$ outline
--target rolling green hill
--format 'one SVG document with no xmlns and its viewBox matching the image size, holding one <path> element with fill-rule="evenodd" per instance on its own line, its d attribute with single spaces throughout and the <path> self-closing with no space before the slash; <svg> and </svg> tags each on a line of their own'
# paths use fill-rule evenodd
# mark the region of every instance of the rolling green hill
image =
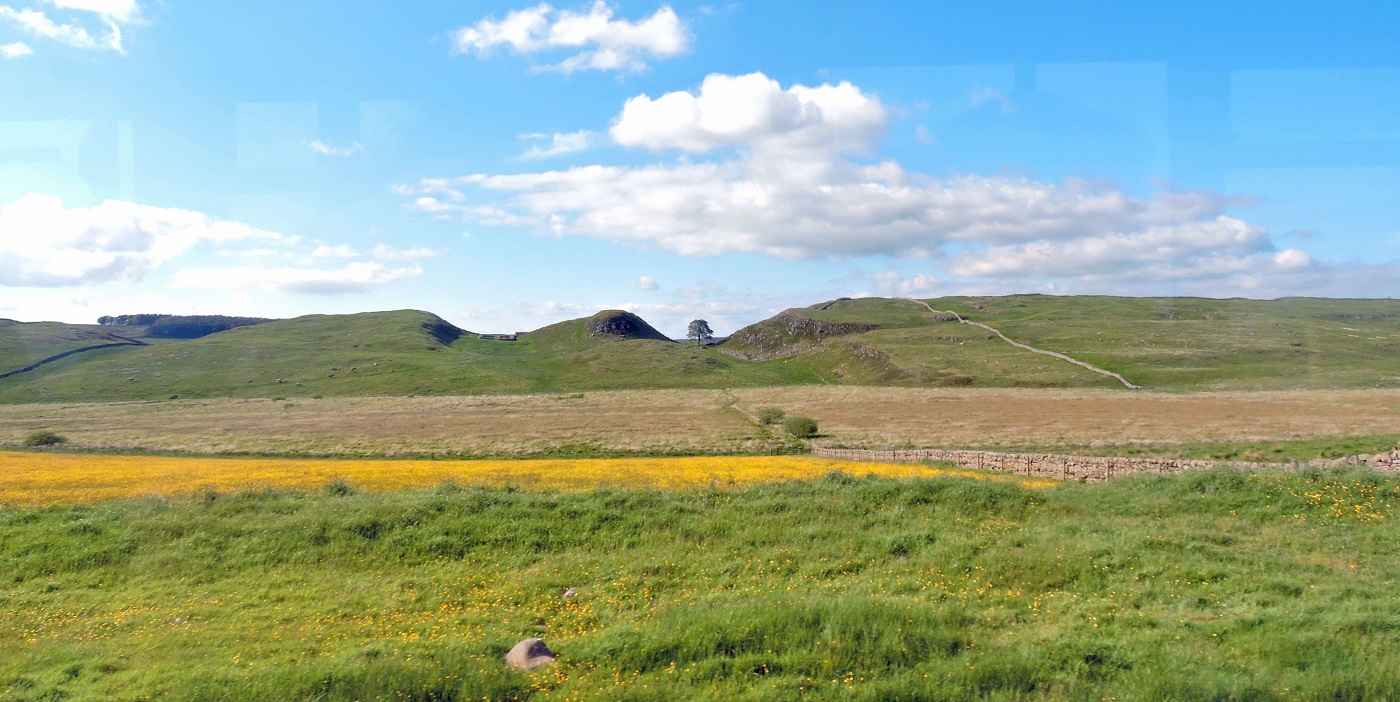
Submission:
<svg viewBox="0 0 1400 702">
<path fill-rule="evenodd" d="M 1240 299 L 1019 296 L 957 297 L 916 301 L 884 298 L 844 299 L 788 311 L 740 330 L 722 344 L 704 346 L 670 341 L 636 315 L 614 310 L 545 327 L 511 341 L 482 339 L 426 312 L 404 311 L 304 317 L 232 329 L 194 340 L 171 340 L 83 352 L 0 381 L 0 402 L 154 400 L 181 397 L 248 397 L 510 393 L 658 387 L 728 387 L 825 383 L 912 386 L 1123 387 L 1115 379 L 1011 345 L 986 329 L 959 322 L 959 316 L 994 327 L 1017 342 L 1068 355 L 1154 389 L 1181 390 L 1385 387 L 1400 386 L 1400 301 L 1316 299 L 1248 300 Z M 114 341 L 102 326 L 0 322 L 0 359 L 9 371 L 62 351 Z"/>
<path fill-rule="evenodd" d="M 141 327 L 117 327 L 93 325 L 76 325 L 50 322 L 24 323 L 0 318 L 0 375 L 12 373 L 55 356 L 113 344 L 140 345 L 131 337 L 143 334 L 145 329 Z"/>
</svg>

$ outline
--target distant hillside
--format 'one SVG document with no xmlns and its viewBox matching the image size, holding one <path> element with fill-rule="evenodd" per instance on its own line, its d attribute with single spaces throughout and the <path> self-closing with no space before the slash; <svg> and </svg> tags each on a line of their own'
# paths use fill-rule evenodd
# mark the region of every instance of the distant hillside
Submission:
<svg viewBox="0 0 1400 702">
<path fill-rule="evenodd" d="M 482 339 L 431 314 L 412 310 L 344 315 L 318 315 L 238 327 L 193 340 L 159 339 L 144 347 L 112 327 L 0 321 L 0 373 L 70 350 L 113 343 L 125 345 L 74 354 L 0 381 L 0 402 L 165 399 L 171 397 L 266 397 L 547 392 L 613 388 L 758 386 L 823 383 L 936 387 L 1124 387 L 1115 380 L 1060 360 L 1015 347 L 988 330 L 958 321 L 960 317 L 989 325 L 1019 343 L 1066 355 L 1158 390 L 1400 387 L 1400 302 L 1390 300 L 1135 298 L 1025 296 L 949 297 L 918 302 L 889 298 L 844 299 L 786 311 L 740 330 L 712 347 L 673 342 L 634 314 L 614 310 L 545 327 L 511 341 Z"/>
<path fill-rule="evenodd" d="M 235 317 L 219 315 L 207 315 L 205 316 L 171 316 L 163 317 L 153 322 L 146 331 L 145 336 L 149 338 L 176 339 L 196 339 L 233 328 L 265 323 L 273 320 L 267 318 Z"/>
<path fill-rule="evenodd" d="M 73 354 L 90 349 L 96 350 L 115 345 L 139 345 L 143 342 L 130 338 L 144 333 L 144 328 L 110 327 L 95 325 L 75 325 L 51 322 L 25 323 L 0 318 L 0 376 L 17 373 L 28 367 L 65 354 Z"/>
</svg>

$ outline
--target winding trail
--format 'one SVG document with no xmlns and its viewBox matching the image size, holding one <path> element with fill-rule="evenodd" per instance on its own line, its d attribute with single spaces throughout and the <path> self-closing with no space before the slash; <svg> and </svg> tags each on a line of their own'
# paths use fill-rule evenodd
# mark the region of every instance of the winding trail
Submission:
<svg viewBox="0 0 1400 702">
<path fill-rule="evenodd" d="M 1142 389 L 1142 386 L 1134 384 L 1119 374 L 1057 352 L 1040 349 L 1014 340 L 1008 337 L 1000 331 L 986 324 L 969 320 L 955 311 L 934 309 L 926 302 L 911 298 L 900 298 L 923 306 L 936 314 L 951 314 L 961 323 L 976 326 L 993 333 L 1012 346 L 1036 353 L 1049 356 L 1063 360 L 1099 374 L 1114 378 L 1130 389 Z"/>
</svg>

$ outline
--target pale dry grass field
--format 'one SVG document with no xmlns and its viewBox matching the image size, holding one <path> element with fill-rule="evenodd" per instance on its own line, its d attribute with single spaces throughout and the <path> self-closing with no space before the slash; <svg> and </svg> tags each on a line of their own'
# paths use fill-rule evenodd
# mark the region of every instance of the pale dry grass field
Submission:
<svg viewBox="0 0 1400 702">
<path fill-rule="evenodd" d="M 993 447 L 1007 445 L 1074 445 L 1276 441 L 1400 433 L 1400 390 L 1161 393 L 1146 391 L 1015 389 L 939 389 L 804 387 L 736 390 L 740 408 L 773 406 L 818 419 L 823 433 L 846 445 L 888 446 L 894 444 L 937 447 Z"/>
<path fill-rule="evenodd" d="M 222 453 L 326 455 L 456 455 L 481 456 L 600 451 L 662 453 L 768 452 L 782 445 L 729 405 L 722 391 L 696 391 L 606 392 L 554 395 L 440 397 L 382 397 L 269 400 L 232 399 L 96 404 L 0 406 L 0 443 L 18 443 L 27 432 L 48 428 L 65 436 L 74 448 Z"/>
<path fill-rule="evenodd" d="M 169 402 L 0 406 L 0 444 L 17 445 L 27 433 L 44 428 L 63 434 L 76 449 L 171 451 L 198 454 L 240 453 L 345 456 L 514 456 L 605 453 L 694 454 L 771 452 L 792 444 L 750 417 L 769 405 L 819 420 L 824 441 L 851 446 L 913 446 L 987 448 L 1010 445 L 1066 446 L 1296 440 L 1400 433 L 1400 390 L 1248 392 L 1179 394 L 1106 390 L 853 388 L 812 386 L 761 389 L 609 391 L 562 395 L 256 400 L 177 400 Z"/>
</svg>

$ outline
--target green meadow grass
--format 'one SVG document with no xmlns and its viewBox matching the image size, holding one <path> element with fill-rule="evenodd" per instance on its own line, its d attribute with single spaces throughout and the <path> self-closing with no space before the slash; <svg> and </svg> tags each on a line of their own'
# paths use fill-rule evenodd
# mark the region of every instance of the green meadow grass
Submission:
<svg viewBox="0 0 1400 702">
<path fill-rule="evenodd" d="M 129 336 L 142 334 L 144 328 L 133 329 L 126 327 L 103 327 L 96 325 L 74 325 L 52 322 L 22 323 L 0 318 L 0 373 L 14 371 L 52 356 L 69 351 L 121 341 L 108 335 L 113 332 Z"/>
<path fill-rule="evenodd" d="M 481 340 L 469 333 L 459 336 L 434 314 L 409 310 L 348 315 L 315 315 L 231 330 L 200 339 L 80 354 L 0 382 L 0 402 L 147 400 L 179 398 L 527 393 L 598 389 L 755 387 L 827 383 L 927 387 L 1121 387 L 1117 381 L 1052 358 L 1012 347 L 980 328 L 944 320 L 909 300 L 871 298 L 839 301 L 799 310 L 799 314 L 833 324 L 881 325 L 869 331 L 816 338 L 793 336 L 779 317 L 749 326 L 800 351 L 791 356 L 751 361 L 733 355 L 754 351 L 737 340 L 709 347 L 644 339 L 602 340 L 587 337 L 587 319 L 562 322 L 525 335 L 515 342 Z M 1152 389 L 1178 391 L 1400 387 L 1400 301 L 1293 298 L 1274 300 L 1019 295 L 1002 297 L 929 299 L 928 304 L 995 326 L 1014 339 L 1096 364 Z M 50 324 L 22 325 L 0 321 L 0 362 L 17 368 L 93 335 L 89 327 Z"/>
<path fill-rule="evenodd" d="M 842 476 L 733 491 L 544 493 L 445 486 L 435 490 L 371 495 L 337 484 L 320 493 L 252 492 L 178 501 L 135 499 L 82 507 L 0 510 L 0 699 L 13 700 L 1101 700 L 1375 700 L 1400 698 L 1400 532 L 1396 520 L 1400 478 L 1361 472 L 1211 472 L 1029 490 L 1010 483 L 955 478 L 897 481 Z M 528 675 L 504 668 L 500 658 L 517 640 L 540 635 L 560 656 L 558 664 Z"/>
<path fill-rule="evenodd" d="M 163 343 L 141 348 L 103 350 L 63 359 L 38 370 L 0 381 L 0 402 L 152 400 L 222 397 L 286 397 L 557 392 L 581 389 L 608 389 L 785 385 L 818 380 L 807 368 L 781 363 L 746 363 L 705 347 L 649 340 L 579 341 L 582 320 L 563 323 L 511 342 L 481 340 L 468 333 L 452 340 L 432 331 L 442 320 L 426 312 L 400 311 L 343 315 L 317 315 L 233 329 L 196 340 Z"/>
</svg>

